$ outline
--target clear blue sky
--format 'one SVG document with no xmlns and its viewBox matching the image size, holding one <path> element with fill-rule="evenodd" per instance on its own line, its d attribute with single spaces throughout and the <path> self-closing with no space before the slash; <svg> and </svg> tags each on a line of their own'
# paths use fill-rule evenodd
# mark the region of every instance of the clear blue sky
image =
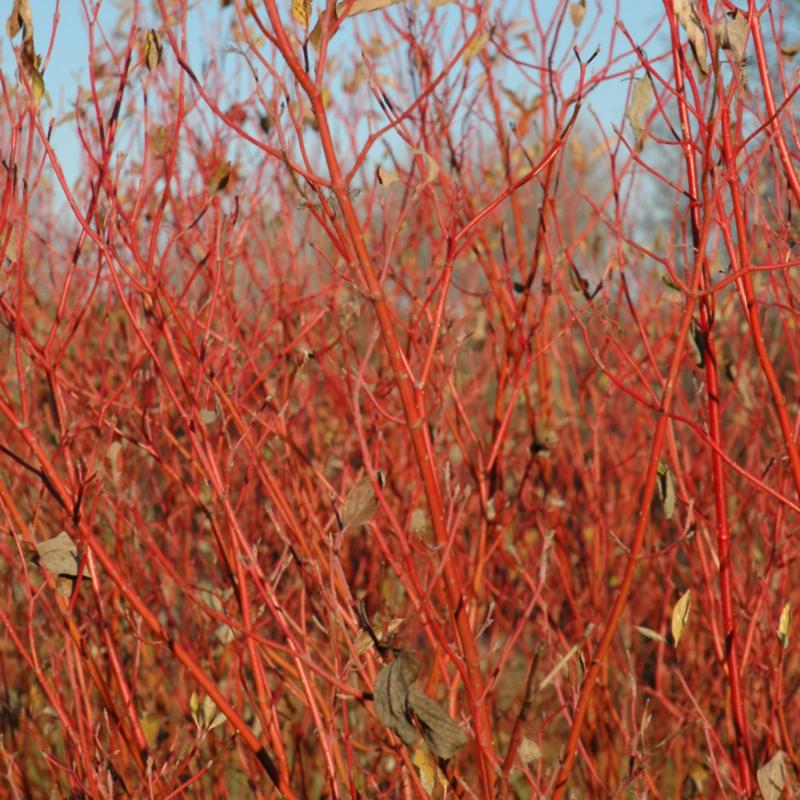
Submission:
<svg viewBox="0 0 800 800">
<path fill-rule="evenodd" d="M 78 0 L 61 0 L 59 21 L 51 56 L 45 71 L 46 88 L 53 102 L 52 108 L 44 107 L 42 112 L 45 123 L 51 116 L 60 119 L 73 107 L 78 87 L 88 87 L 88 35 L 83 3 Z M 643 42 L 664 13 L 662 4 L 653 0 L 621 0 L 619 16 L 637 42 Z M 192 61 L 195 67 L 199 66 L 206 51 L 203 45 L 210 23 L 220 11 L 220 0 L 200 0 L 190 13 L 190 30 Z M 590 105 L 605 122 L 621 123 L 628 83 L 621 81 L 606 84 L 591 96 Z M 72 122 L 58 125 L 51 140 L 62 160 L 68 179 L 74 180 L 78 173 L 78 147 Z M 45 54 L 51 37 L 55 0 L 32 0 L 37 51 Z M 605 0 L 599 26 L 585 55 L 589 55 L 595 44 L 608 47 L 610 31 L 614 23 L 614 3 Z M 9 82 L 15 81 L 15 67 L 9 41 L 4 31 L 0 41 L 0 66 Z M 101 6 L 100 20 L 110 31 L 118 10 L 107 0 Z M 159 27 L 160 18 L 150 11 L 150 3 L 141 3 L 147 12 L 140 17 L 140 25 Z M 550 18 L 556 0 L 538 0 L 537 6 L 543 19 Z M 594 3 L 589 0 L 585 27 L 597 12 Z M 500 9 L 504 0 L 495 0 L 494 9 Z M 221 36 L 219 29 L 213 32 Z"/>
</svg>

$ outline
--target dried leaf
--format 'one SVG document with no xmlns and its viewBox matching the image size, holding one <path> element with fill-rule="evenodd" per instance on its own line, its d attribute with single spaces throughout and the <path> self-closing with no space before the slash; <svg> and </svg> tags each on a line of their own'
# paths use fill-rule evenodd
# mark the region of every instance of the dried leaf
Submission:
<svg viewBox="0 0 800 800">
<path fill-rule="evenodd" d="M 707 335 L 698 324 L 693 321 L 691 325 L 689 342 L 695 355 L 695 362 L 698 368 L 705 368 L 705 359 L 707 348 Z"/>
<path fill-rule="evenodd" d="M 228 625 L 223 623 L 215 629 L 214 635 L 219 642 L 223 645 L 229 644 L 236 638 L 236 634 L 233 628 Z"/>
<path fill-rule="evenodd" d="M 352 17 L 359 14 L 366 13 L 386 8 L 401 2 L 401 0 L 355 0 L 346 16 Z M 337 3 L 337 14 L 340 18 L 344 13 L 348 6 L 347 2 Z"/>
<path fill-rule="evenodd" d="M 228 185 L 230 181 L 232 170 L 232 165 L 231 161 L 226 161 L 218 166 L 208 181 L 208 194 L 215 194 L 225 189 Z"/>
<path fill-rule="evenodd" d="M 658 465 L 657 472 L 657 486 L 660 499 L 662 503 L 664 516 L 668 520 L 672 519 L 674 513 L 676 502 L 676 498 L 673 475 L 668 465 L 662 462 Z"/>
<path fill-rule="evenodd" d="M 518 756 L 521 762 L 525 764 L 529 764 L 542 758 L 542 754 L 539 745 L 528 737 L 523 737 L 518 748 Z"/>
<path fill-rule="evenodd" d="M 785 59 L 790 60 L 794 58 L 794 56 L 800 53 L 800 43 L 792 45 L 781 47 L 781 54 Z"/>
<path fill-rule="evenodd" d="M 333 16 L 333 20 L 337 20 L 341 18 L 345 15 L 349 17 L 355 16 L 359 14 L 366 13 L 387 8 L 402 1 L 400 0 L 356 0 L 348 10 L 349 2 L 344 2 L 338 3 L 334 10 Z M 319 49 L 322 31 L 322 22 L 323 16 L 321 13 L 309 37 L 309 40 L 315 49 Z"/>
<path fill-rule="evenodd" d="M 636 630 L 640 632 L 644 637 L 656 641 L 664 643 L 667 641 L 664 636 L 649 628 L 642 626 L 634 626 Z"/>
<path fill-rule="evenodd" d="M 144 51 L 145 61 L 148 71 L 152 72 L 157 68 L 161 61 L 163 52 L 163 47 L 156 31 L 151 28 L 147 33 L 145 39 Z"/>
<path fill-rule="evenodd" d="M 462 60 L 464 65 L 468 64 L 485 46 L 488 42 L 490 38 L 488 32 L 484 32 L 474 37 L 463 53 Z"/>
<path fill-rule="evenodd" d="M 217 416 L 216 410 L 212 409 L 202 409 L 199 413 L 199 417 L 202 422 L 207 425 L 211 424 L 216 420 Z"/>
<path fill-rule="evenodd" d="M 706 39 L 704 30 L 697 15 L 693 2 L 689 0 L 673 0 L 673 6 L 677 19 L 685 30 L 697 65 L 704 77 L 708 72 L 708 59 Z"/>
<path fill-rule="evenodd" d="M 782 795 L 785 784 L 784 752 L 779 750 L 769 761 L 757 770 L 757 780 L 759 788 L 763 796 L 764 800 L 778 800 Z"/>
<path fill-rule="evenodd" d="M 414 749 L 411 760 L 418 771 L 423 789 L 431 796 L 440 796 L 448 787 L 448 783 L 440 773 L 437 764 L 430 751 L 423 742 L 419 742 Z"/>
<path fill-rule="evenodd" d="M 630 102 L 626 111 L 626 115 L 635 133 L 637 150 L 642 151 L 646 138 L 644 131 L 645 122 L 649 108 L 654 98 L 652 85 L 649 77 L 642 77 L 635 82 Z"/>
<path fill-rule="evenodd" d="M 203 700 L 202 707 L 202 712 L 206 730 L 210 731 L 224 723 L 225 719 L 225 715 L 219 710 L 216 705 L 210 697 L 206 695 Z"/>
<path fill-rule="evenodd" d="M 369 521 L 377 509 L 378 505 L 378 500 L 368 475 L 363 475 L 352 487 L 345 498 L 341 515 L 343 530 L 362 526 Z M 378 472 L 379 483 L 383 485 L 383 478 L 382 473 Z"/>
<path fill-rule="evenodd" d="M 673 608 L 672 614 L 671 625 L 672 636 L 676 648 L 682 636 L 688 622 L 691 609 L 691 590 L 687 590 L 679 599 Z"/>
<path fill-rule="evenodd" d="M 403 622 L 405 618 L 396 618 L 392 619 L 385 624 L 380 621 L 380 614 L 373 623 L 373 631 L 378 639 L 380 644 L 383 645 L 390 641 L 393 635 Z M 359 634 L 354 643 L 354 650 L 359 656 L 370 649 L 374 644 L 373 638 L 368 631 L 364 630 Z"/>
<path fill-rule="evenodd" d="M 424 510 L 420 508 L 416 508 L 412 513 L 410 524 L 410 529 L 412 533 L 423 534 L 430 532 L 431 526 L 426 514 Z"/>
<path fill-rule="evenodd" d="M 727 14 L 715 27 L 715 38 L 718 44 L 722 49 L 732 51 L 736 64 L 743 64 L 748 30 L 748 24 L 746 15 L 737 10 Z"/>
<path fill-rule="evenodd" d="M 77 547 L 66 531 L 61 531 L 57 536 L 36 545 L 36 553 L 33 560 L 53 575 L 56 582 L 56 589 L 61 596 L 67 597 L 71 595 L 75 580 L 77 579 L 80 560 Z"/>
<path fill-rule="evenodd" d="M 469 737 L 443 709 L 440 705 L 412 685 L 420 671 L 420 664 L 409 651 L 401 651 L 393 662 L 382 669 L 377 678 L 373 693 L 377 716 L 383 725 L 393 731 L 410 749 L 418 740 L 420 731 L 432 753 L 442 758 L 449 759 L 469 741 Z"/>
<path fill-rule="evenodd" d="M 43 77 L 38 69 L 32 68 L 30 72 L 31 85 L 32 89 L 32 94 L 35 102 L 38 104 L 44 95 L 46 94 L 45 89 L 45 85 Z"/>
<path fill-rule="evenodd" d="M 377 177 L 380 184 L 384 186 L 388 186 L 395 182 L 399 181 L 399 177 L 397 173 L 382 166 L 379 166 L 377 170 Z"/>
<path fill-rule="evenodd" d="M 160 718 L 155 714 L 146 711 L 140 718 L 140 725 L 148 747 L 152 749 L 157 746 L 162 728 Z"/>
<path fill-rule="evenodd" d="M 373 693 L 377 717 L 383 725 L 393 732 L 410 748 L 418 741 L 419 734 L 409 720 L 407 702 L 410 686 L 418 675 L 421 667 L 412 654 L 407 651 L 401 651 L 393 662 L 383 668 L 377 676 Z"/>
<path fill-rule="evenodd" d="M 576 28 L 580 26 L 584 18 L 586 7 L 586 0 L 579 0 L 579 2 L 569 4 L 569 13 L 571 21 Z"/>
<path fill-rule="evenodd" d="M 415 190 L 415 194 L 419 194 L 427 185 L 437 180 L 440 170 L 439 166 L 433 157 L 423 150 L 419 149 L 414 149 L 412 152 L 416 155 L 421 156 L 425 161 L 427 165 L 427 175 L 420 185 L 418 185 Z"/>
<path fill-rule="evenodd" d="M 49 101 L 45 91 L 43 75 L 39 71 L 41 58 L 36 54 L 34 40 L 34 28 L 31 8 L 28 0 L 15 0 L 11 13 L 8 18 L 6 28 L 9 36 L 12 40 L 21 30 L 23 35 L 19 53 L 20 72 L 31 82 L 31 90 L 36 104 L 44 96 Z"/>
<path fill-rule="evenodd" d="M 783 649 L 788 649 L 789 645 L 789 639 L 791 627 L 792 609 L 790 603 L 786 603 L 783 608 L 780 617 L 776 633 Z"/>
<path fill-rule="evenodd" d="M 681 797 L 701 797 L 705 795 L 704 790 L 711 773 L 709 769 L 701 762 L 695 761 L 690 766 L 682 787 L 682 792 Z"/>
<path fill-rule="evenodd" d="M 304 30 L 308 30 L 309 23 L 312 9 L 312 4 L 311 0 L 292 0 L 291 7 L 292 17 L 302 26 Z"/>
<path fill-rule="evenodd" d="M 12 10 L 7 20 L 6 28 L 9 38 L 12 39 L 22 30 L 24 30 L 23 38 L 27 41 L 32 39 L 33 35 L 33 24 L 31 7 L 28 0 L 15 0 Z"/>
<path fill-rule="evenodd" d="M 121 441 L 114 441 L 109 447 L 106 455 L 112 481 L 115 485 L 119 484 L 122 474 L 122 463 L 121 459 L 122 445 Z"/>
<path fill-rule="evenodd" d="M 225 717 L 223 713 L 219 711 L 215 703 L 208 695 L 204 695 L 202 699 L 194 692 L 192 692 L 189 705 L 192 717 L 198 729 L 206 733 L 224 723 Z"/>
<path fill-rule="evenodd" d="M 66 531 L 61 531 L 56 537 L 37 544 L 38 558 L 38 563 L 56 576 L 76 578 L 78 573 L 79 561 L 77 547 Z"/>
<path fill-rule="evenodd" d="M 469 742 L 469 738 L 466 734 L 438 703 L 413 686 L 408 693 L 408 707 L 418 722 L 425 740 L 433 753 L 444 759 L 452 758 L 458 750 Z"/>
</svg>

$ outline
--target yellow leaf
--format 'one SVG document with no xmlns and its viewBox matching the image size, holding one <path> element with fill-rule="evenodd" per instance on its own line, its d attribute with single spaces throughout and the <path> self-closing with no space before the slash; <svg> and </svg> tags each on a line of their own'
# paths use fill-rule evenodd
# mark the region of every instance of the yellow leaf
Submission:
<svg viewBox="0 0 800 800">
<path fill-rule="evenodd" d="M 144 53 L 145 57 L 145 61 L 148 71 L 152 71 L 156 69 L 161 61 L 163 51 L 163 47 L 157 33 L 154 29 L 150 29 L 147 33 L 145 39 Z"/>
<path fill-rule="evenodd" d="M 292 0 L 291 9 L 293 18 L 302 26 L 304 30 L 308 30 L 309 22 L 311 14 L 312 8 L 311 0 Z"/>
<path fill-rule="evenodd" d="M 646 638 L 656 641 L 664 643 L 667 641 L 662 635 L 651 629 L 644 626 L 634 626 L 639 633 Z"/>
<path fill-rule="evenodd" d="M 223 190 L 229 185 L 232 169 L 232 164 L 230 160 L 219 165 L 210 178 L 208 184 L 208 194 L 214 194 Z"/>
<path fill-rule="evenodd" d="M 440 774 L 435 759 L 423 741 L 417 743 L 412 755 L 412 762 L 418 770 L 423 789 L 431 796 L 436 789 L 437 783 L 443 788 L 447 789 L 447 783 Z"/>
<path fill-rule="evenodd" d="M 686 590 L 676 603 L 672 611 L 671 628 L 673 640 L 676 648 L 687 625 L 691 609 L 691 590 Z"/>
<path fill-rule="evenodd" d="M 473 38 L 473 39 L 464 51 L 462 59 L 465 65 L 481 51 L 489 41 L 489 34 L 484 32 Z"/>
<path fill-rule="evenodd" d="M 156 747 L 158 743 L 158 737 L 161 730 L 160 718 L 154 714 L 147 712 L 140 718 L 140 724 L 148 747 L 152 749 Z"/>
<path fill-rule="evenodd" d="M 789 638 L 791 626 L 792 609 L 790 603 L 786 603 L 783 608 L 779 620 L 778 626 L 776 633 L 783 648 L 786 649 L 789 647 Z"/>
</svg>

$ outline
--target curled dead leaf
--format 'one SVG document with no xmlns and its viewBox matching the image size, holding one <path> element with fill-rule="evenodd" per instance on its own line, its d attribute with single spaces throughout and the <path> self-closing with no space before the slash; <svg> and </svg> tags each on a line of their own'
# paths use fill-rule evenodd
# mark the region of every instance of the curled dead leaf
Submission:
<svg viewBox="0 0 800 800">
<path fill-rule="evenodd" d="M 398 173 L 383 166 L 378 166 L 377 171 L 378 183 L 384 186 L 388 186 L 395 182 L 399 181 Z"/>
<path fill-rule="evenodd" d="M 29 0 L 14 0 L 12 10 L 7 20 L 6 28 L 9 38 L 13 39 L 21 30 L 24 31 L 23 37 L 26 41 L 32 39 L 33 35 L 33 20 Z"/>
<path fill-rule="evenodd" d="M 381 723 L 395 734 L 410 748 L 417 742 L 419 735 L 410 720 L 408 712 L 407 701 L 411 685 L 418 675 L 421 668 L 419 663 L 409 651 L 401 651 L 395 659 L 381 670 L 376 679 L 373 695 L 377 716 Z"/>
<path fill-rule="evenodd" d="M 727 14 L 715 27 L 714 31 L 716 41 L 721 48 L 733 52 L 735 64 L 743 64 L 748 30 L 748 24 L 746 16 L 741 11 L 737 10 Z"/>
<path fill-rule="evenodd" d="M 698 16 L 692 0 L 673 0 L 673 6 L 675 14 L 679 22 L 686 32 L 695 61 L 702 75 L 706 76 L 708 72 L 708 55 L 705 32 Z"/>
<path fill-rule="evenodd" d="M 469 740 L 468 736 L 437 702 L 412 685 L 420 673 L 420 664 L 409 651 L 401 651 L 392 663 L 383 668 L 377 677 L 373 693 L 377 715 L 382 724 L 394 732 L 408 748 L 413 748 L 421 734 L 432 753 L 443 759 L 451 759 Z"/>
<path fill-rule="evenodd" d="M 433 753 L 444 759 L 451 759 L 458 750 L 469 742 L 469 738 L 456 722 L 451 718 L 437 702 L 430 698 L 421 691 L 412 687 L 409 692 L 408 699 L 408 707 L 419 724 L 423 737 Z"/>
</svg>

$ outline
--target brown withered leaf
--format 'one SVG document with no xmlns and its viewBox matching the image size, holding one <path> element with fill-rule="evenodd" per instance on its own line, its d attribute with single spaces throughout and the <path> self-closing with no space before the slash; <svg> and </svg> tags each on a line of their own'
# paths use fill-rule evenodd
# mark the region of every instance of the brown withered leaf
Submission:
<svg viewBox="0 0 800 800">
<path fill-rule="evenodd" d="M 349 2 L 339 2 L 334 9 L 333 13 L 332 22 L 342 17 L 350 6 L 347 16 L 350 17 L 357 15 L 387 8 L 402 1 L 400 0 L 355 0 L 351 6 Z M 320 13 L 314 28 L 309 36 L 309 40 L 315 49 L 319 49 L 322 31 L 322 23 L 323 15 Z"/>
<path fill-rule="evenodd" d="M 757 781 L 762 794 L 765 800 L 779 800 L 783 795 L 786 780 L 785 775 L 786 770 L 784 763 L 785 753 L 779 750 L 770 761 L 760 767 L 757 772 Z"/>
<path fill-rule="evenodd" d="M 443 759 L 451 759 L 459 749 L 468 743 L 469 737 L 437 702 L 412 685 L 420 673 L 420 664 L 409 651 L 401 651 L 392 663 L 382 669 L 376 680 L 373 694 L 377 715 L 382 724 L 396 734 L 408 748 L 413 748 L 421 733 L 431 752 Z"/>
<path fill-rule="evenodd" d="M 377 716 L 382 724 L 397 735 L 407 747 L 412 748 L 420 736 L 410 720 L 407 702 L 411 685 L 418 675 L 421 668 L 419 663 L 409 651 L 401 651 L 395 659 L 381 670 L 376 679 L 373 694 Z"/>
<path fill-rule="evenodd" d="M 7 20 L 6 28 L 9 38 L 13 39 L 20 31 L 24 29 L 24 41 L 32 39 L 33 35 L 33 21 L 31 8 L 28 0 L 15 0 L 10 14 Z"/>
<path fill-rule="evenodd" d="M 469 737 L 438 703 L 413 686 L 408 693 L 408 707 L 418 722 L 423 736 L 432 752 L 443 759 L 451 759 L 458 750 L 469 742 Z"/>
<path fill-rule="evenodd" d="M 359 527 L 366 524 L 371 518 L 377 509 L 378 505 L 378 500 L 368 475 L 363 475 L 351 488 L 345 498 L 341 516 L 342 520 L 342 530 Z M 378 475 L 379 484 L 383 485 L 383 475 L 379 470 Z"/>
<path fill-rule="evenodd" d="M 781 47 L 781 54 L 785 60 L 789 60 L 793 59 L 800 51 L 800 43 L 795 44 Z"/>
<path fill-rule="evenodd" d="M 31 81 L 34 98 L 37 103 L 45 93 L 43 78 L 39 70 L 41 58 L 35 52 L 33 19 L 29 0 L 15 0 L 12 10 L 7 20 L 6 27 L 9 38 L 13 39 L 21 30 L 23 35 L 19 53 L 21 72 Z"/>
<path fill-rule="evenodd" d="M 52 574 L 56 580 L 56 589 L 61 596 L 69 597 L 72 591 L 73 583 L 77 579 L 80 560 L 77 547 L 66 531 L 61 531 L 57 536 L 37 544 L 32 560 Z"/>
<path fill-rule="evenodd" d="M 677 19 L 685 30 L 697 65 L 704 77 L 708 72 L 708 57 L 705 33 L 694 6 L 693 0 L 673 0 L 673 6 Z"/>
<path fill-rule="evenodd" d="M 571 21 L 576 28 L 580 26 L 584 17 L 586 9 L 586 0 L 580 0 L 576 3 L 571 3 L 569 6 L 569 13 Z"/>
<path fill-rule="evenodd" d="M 748 30 L 748 24 L 746 16 L 741 11 L 737 10 L 728 14 L 716 25 L 714 30 L 716 41 L 721 48 L 732 51 L 736 65 L 743 64 Z"/>
<path fill-rule="evenodd" d="M 211 176 L 208 182 L 208 192 L 210 195 L 224 190 L 229 184 L 232 172 L 232 165 L 231 161 L 226 161 L 219 165 Z"/>
<path fill-rule="evenodd" d="M 649 108 L 654 97 L 652 85 L 648 77 L 642 77 L 635 82 L 630 102 L 626 110 L 626 115 L 635 133 L 637 150 L 641 151 L 645 142 L 645 122 Z"/>
<path fill-rule="evenodd" d="M 380 185 L 387 186 L 400 180 L 399 176 L 396 172 L 380 165 L 377 169 L 377 178 Z"/>
</svg>

